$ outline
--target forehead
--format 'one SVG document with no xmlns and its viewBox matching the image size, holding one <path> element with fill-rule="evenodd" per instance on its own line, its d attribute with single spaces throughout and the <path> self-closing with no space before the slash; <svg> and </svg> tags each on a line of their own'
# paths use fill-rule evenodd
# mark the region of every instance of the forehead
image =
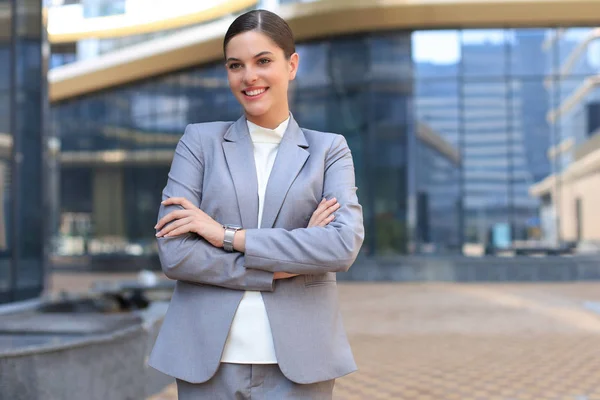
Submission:
<svg viewBox="0 0 600 400">
<path fill-rule="evenodd" d="M 268 36 L 261 32 L 255 31 L 249 31 L 237 35 L 228 42 L 226 49 L 226 56 L 241 59 L 254 57 L 257 54 L 265 51 L 269 51 L 275 54 L 279 52 L 283 52 Z"/>
</svg>

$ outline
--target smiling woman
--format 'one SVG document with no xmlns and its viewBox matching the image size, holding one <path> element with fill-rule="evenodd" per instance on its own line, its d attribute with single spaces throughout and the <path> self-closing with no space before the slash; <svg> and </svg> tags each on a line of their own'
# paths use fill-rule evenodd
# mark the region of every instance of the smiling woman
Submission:
<svg viewBox="0 0 600 400">
<path fill-rule="evenodd" d="M 232 24 L 225 37 L 224 44 L 224 50 L 230 88 L 245 110 L 248 120 L 258 125 L 272 129 L 288 117 L 289 111 L 287 95 L 289 81 L 295 79 L 299 58 L 296 52 L 292 33 L 287 24 L 279 26 L 275 23 L 264 23 L 260 31 L 254 30 L 259 27 L 259 19 L 247 21 Z"/>
<path fill-rule="evenodd" d="M 239 16 L 227 30 L 223 46 L 230 89 L 244 110 L 244 115 L 235 122 L 217 122 L 189 125 L 177 147 L 155 227 L 162 268 L 166 276 L 177 281 L 170 307 L 150 359 L 150 365 L 177 379 L 179 399 L 218 398 L 269 399 L 331 399 L 335 379 L 354 371 L 356 367 L 339 315 L 337 299 L 336 272 L 347 271 L 356 258 L 364 239 L 362 208 L 356 194 L 353 160 L 344 136 L 300 128 L 290 113 L 288 99 L 289 82 L 295 79 L 299 62 L 291 29 L 285 21 L 275 14 L 264 10 L 255 10 Z"/>
</svg>

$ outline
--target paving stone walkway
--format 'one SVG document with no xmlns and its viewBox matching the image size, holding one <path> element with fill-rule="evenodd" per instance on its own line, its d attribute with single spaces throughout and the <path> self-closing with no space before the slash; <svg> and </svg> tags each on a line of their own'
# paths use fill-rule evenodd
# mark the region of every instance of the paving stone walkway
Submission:
<svg viewBox="0 0 600 400">
<path fill-rule="evenodd" d="M 380 399 L 425 400 L 600 400 L 600 313 L 600 283 L 534 284 L 453 284 L 440 283 L 406 284 L 345 283 L 339 285 L 343 316 L 360 371 L 336 381 L 335 400 L 376 400 Z M 147 400 L 177 400 L 176 389 L 173 385 Z"/>
</svg>

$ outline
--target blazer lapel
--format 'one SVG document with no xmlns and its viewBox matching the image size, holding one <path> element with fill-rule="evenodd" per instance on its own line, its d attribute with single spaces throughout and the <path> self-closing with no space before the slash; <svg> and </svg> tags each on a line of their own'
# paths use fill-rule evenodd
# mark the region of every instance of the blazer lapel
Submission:
<svg viewBox="0 0 600 400">
<path fill-rule="evenodd" d="M 252 142 L 248 130 L 245 117 L 242 117 L 231 126 L 224 136 L 225 141 L 222 145 L 229 170 L 233 180 L 243 228 L 257 228 L 258 224 L 258 187 Z"/>
<path fill-rule="evenodd" d="M 275 161 L 268 181 L 266 190 L 261 224 L 261 228 L 272 228 L 290 187 L 301 170 L 309 156 L 309 152 L 306 150 L 308 144 L 302 131 L 291 115 L 290 120 L 279 147 Z"/>
</svg>

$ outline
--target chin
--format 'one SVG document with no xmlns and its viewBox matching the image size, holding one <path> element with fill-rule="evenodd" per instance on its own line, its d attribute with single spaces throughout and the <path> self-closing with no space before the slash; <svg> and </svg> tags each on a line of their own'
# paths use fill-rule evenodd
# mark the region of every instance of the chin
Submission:
<svg viewBox="0 0 600 400">
<path fill-rule="evenodd" d="M 259 107 L 251 106 L 247 108 L 245 108 L 245 112 L 249 115 L 253 116 L 254 117 L 260 117 L 268 113 L 270 109 L 271 108 L 265 107 Z"/>
</svg>

